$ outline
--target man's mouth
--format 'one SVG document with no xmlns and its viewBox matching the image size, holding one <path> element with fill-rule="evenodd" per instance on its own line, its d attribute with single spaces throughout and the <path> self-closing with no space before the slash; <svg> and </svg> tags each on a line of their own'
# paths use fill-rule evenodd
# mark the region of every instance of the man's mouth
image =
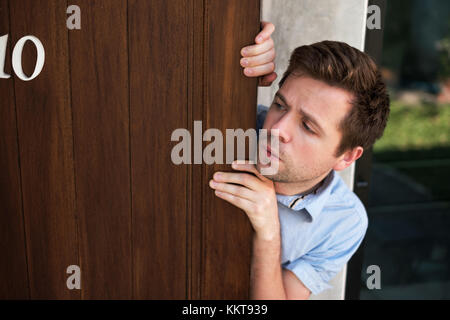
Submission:
<svg viewBox="0 0 450 320">
<path fill-rule="evenodd" d="M 270 158 L 274 158 L 278 160 L 278 161 L 282 161 L 281 160 L 277 154 L 273 153 L 273 152 L 270 147 L 271 146 L 267 145 L 267 156 Z"/>
</svg>

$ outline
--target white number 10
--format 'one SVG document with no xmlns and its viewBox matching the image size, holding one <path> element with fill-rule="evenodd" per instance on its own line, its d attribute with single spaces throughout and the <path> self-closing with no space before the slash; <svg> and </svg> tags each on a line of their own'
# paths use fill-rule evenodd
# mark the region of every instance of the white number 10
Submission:
<svg viewBox="0 0 450 320">
<path fill-rule="evenodd" d="M 35 78 L 39 75 L 43 68 L 45 60 L 45 51 L 43 46 L 40 40 L 33 36 L 24 36 L 17 42 L 13 50 L 12 57 L 12 63 L 13 69 L 16 74 L 21 80 L 25 81 L 29 81 Z M 22 65 L 22 53 L 24 45 L 28 40 L 33 42 L 37 50 L 37 59 L 34 70 L 33 74 L 29 77 L 23 72 Z M 11 77 L 4 72 L 4 67 L 5 63 L 8 35 L 0 36 L 0 78 L 7 79 Z"/>
</svg>

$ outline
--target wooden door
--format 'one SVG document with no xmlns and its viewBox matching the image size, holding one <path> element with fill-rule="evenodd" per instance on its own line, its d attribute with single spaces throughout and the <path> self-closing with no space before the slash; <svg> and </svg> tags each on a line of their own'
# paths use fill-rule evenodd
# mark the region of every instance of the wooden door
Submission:
<svg viewBox="0 0 450 320">
<path fill-rule="evenodd" d="M 9 34 L 5 59 L 5 73 L 12 75 L 9 79 L 0 79 L 0 299 L 241 299 L 248 298 L 252 229 L 244 212 L 215 197 L 207 182 L 216 170 L 230 170 L 229 165 L 208 164 L 175 165 L 171 160 L 171 133 L 178 128 L 185 128 L 194 135 L 194 120 L 202 121 L 202 129 L 217 128 L 225 134 L 225 128 L 251 128 L 255 127 L 256 80 L 245 78 L 239 65 L 240 48 L 251 43 L 259 29 L 259 0 L 95 0 L 0 0 L 0 36 Z M 39 39 L 45 49 L 45 64 L 39 76 L 29 82 L 19 79 L 10 65 L 14 45 L 27 34 Z M 37 53 L 31 42 L 27 42 L 22 53 L 23 72 L 29 76 L 34 70 Z M 81 16 L 81 30 L 69 30 L 66 26 L 68 5 L 79 5 Z M 68 289 L 66 282 L 70 275 L 66 272 L 69 265 L 80 266 L 82 289 Z"/>
</svg>

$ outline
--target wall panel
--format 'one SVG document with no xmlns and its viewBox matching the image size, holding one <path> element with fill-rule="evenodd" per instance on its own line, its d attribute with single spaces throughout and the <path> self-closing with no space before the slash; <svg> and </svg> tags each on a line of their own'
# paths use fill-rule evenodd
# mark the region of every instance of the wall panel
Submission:
<svg viewBox="0 0 450 320">
<path fill-rule="evenodd" d="M 81 264 L 83 289 L 82 299 L 130 299 L 132 295 L 132 248 L 130 176 L 128 61 L 127 38 L 127 1 L 96 0 L 96 1 L 83 0 L 67 3 L 80 6 L 82 15 L 82 30 L 69 31 L 73 122 L 74 153 L 75 159 L 77 211 L 79 218 Z"/>
<path fill-rule="evenodd" d="M 0 202 L 1 206 L 0 215 L 0 251 L 2 255 L 0 262 L 0 299 L 24 299 L 29 298 L 27 265 L 22 204 L 19 157 L 14 90 L 14 79 L 0 81 L 0 94 L 2 107 L 0 109 Z M 4 35 L 9 33 L 9 0 L 0 0 L 0 36 Z M 6 53 L 5 73 L 11 75 L 12 71 L 11 64 L 11 40 L 9 36 L 8 46 Z"/>
<path fill-rule="evenodd" d="M 78 250 L 77 227 L 75 205 L 72 124 L 70 102 L 68 43 L 65 17 L 66 3 L 61 1 L 35 0 L 10 0 L 10 27 L 11 43 L 14 44 L 25 35 L 33 35 L 41 41 L 45 49 L 46 58 L 44 68 L 39 76 L 31 81 L 25 82 L 17 78 L 14 79 L 22 189 L 23 205 L 31 298 L 45 299 L 50 298 L 74 299 L 80 297 L 80 292 L 66 290 L 66 269 L 69 265 L 78 264 Z M 28 75 L 32 73 L 36 59 L 36 51 L 29 42 L 25 46 L 22 58 L 24 72 Z"/>
<path fill-rule="evenodd" d="M 134 268 L 135 297 L 142 299 L 181 299 L 186 297 L 187 255 L 186 233 L 187 213 L 186 195 L 187 167 L 182 165 L 178 166 L 171 162 L 171 133 L 178 128 L 187 128 L 187 93 L 188 83 L 187 66 L 188 60 L 187 1 L 171 1 L 157 0 L 153 1 L 131 0 L 129 4 L 130 89 L 131 135 L 132 188 Z"/>
<path fill-rule="evenodd" d="M 54 0 L 0 0 L 0 35 L 10 34 L 5 70 L 13 76 L 9 79 L 0 79 L 1 108 L 0 113 L 0 255 L 0 298 L 69 299 L 240 299 L 248 298 L 252 231 L 245 213 L 215 196 L 208 183 L 216 170 L 232 170 L 228 164 L 173 164 L 171 150 L 178 142 L 171 142 L 172 131 L 183 128 L 189 131 L 194 145 L 194 121 L 202 121 L 202 133 L 209 128 L 226 129 L 246 129 L 255 127 L 256 79 L 245 78 L 239 64 L 241 47 L 252 43 L 259 28 L 259 0 L 240 1 L 198 0 L 95 0 L 58 1 Z M 41 41 L 45 49 L 45 65 L 39 76 L 31 81 L 22 81 L 11 70 L 11 54 L 14 44 L 24 35 L 33 35 Z M 66 26 L 68 5 L 78 5 L 81 10 L 81 30 L 69 30 Z M 24 47 L 22 63 L 26 74 L 32 73 L 36 59 L 36 50 L 29 42 Z M 81 271 L 81 290 L 67 288 L 67 268 L 77 264 Z"/>
</svg>

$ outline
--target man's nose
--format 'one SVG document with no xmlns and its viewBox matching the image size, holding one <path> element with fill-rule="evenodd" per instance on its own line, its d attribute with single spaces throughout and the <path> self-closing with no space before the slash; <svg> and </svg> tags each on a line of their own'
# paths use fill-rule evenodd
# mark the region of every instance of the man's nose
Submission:
<svg viewBox="0 0 450 320">
<path fill-rule="evenodd" d="M 283 143 L 287 143 L 291 141 L 292 137 L 293 127 L 295 123 L 295 119 L 293 119 L 293 115 L 292 114 L 288 112 L 281 116 L 280 117 L 273 125 L 270 129 L 271 129 L 271 135 L 278 136 L 279 140 Z M 278 133 L 274 130 L 272 129 L 278 129 Z"/>
</svg>

